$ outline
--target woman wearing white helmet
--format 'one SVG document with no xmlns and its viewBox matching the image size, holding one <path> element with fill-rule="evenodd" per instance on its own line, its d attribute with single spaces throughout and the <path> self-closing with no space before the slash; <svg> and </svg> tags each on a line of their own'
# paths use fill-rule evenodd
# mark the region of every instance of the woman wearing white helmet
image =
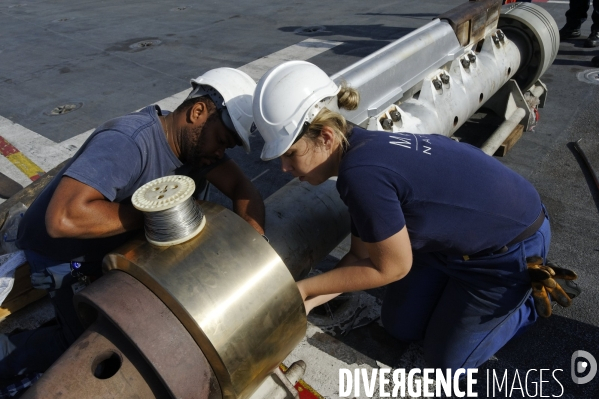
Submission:
<svg viewBox="0 0 599 399">
<path fill-rule="evenodd" d="M 334 297 L 336 293 L 362 290 L 388 285 L 382 307 L 382 320 L 385 327 L 396 338 L 406 341 L 423 341 L 427 367 L 456 369 L 478 367 L 514 336 L 529 327 L 537 319 L 525 258 L 535 256 L 545 259 L 550 240 L 549 224 L 537 192 L 529 182 L 477 148 L 441 136 L 367 131 L 349 124 L 339 112 L 339 108 L 353 109 L 357 106 L 358 96 L 355 90 L 338 86 L 319 68 L 307 62 L 291 61 L 270 70 L 259 82 L 253 100 L 254 121 L 265 142 L 262 154 L 264 160 L 281 157 L 282 170 L 314 185 L 338 175 L 337 188 L 351 215 L 351 250 L 332 271 L 297 282 L 307 310 Z"/>
</svg>

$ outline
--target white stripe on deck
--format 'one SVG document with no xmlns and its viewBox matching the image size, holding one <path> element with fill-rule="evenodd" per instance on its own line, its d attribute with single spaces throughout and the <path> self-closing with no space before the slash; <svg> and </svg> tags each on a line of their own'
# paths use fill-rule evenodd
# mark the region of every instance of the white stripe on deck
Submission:
<svg viewBox="0 0 599 399">
<path fill-rule="evenodd" d="M 342 42 L 330 41 L 311 38 L 288 47 L 264 57 L 256 60 L 241 67 L 239 69 L 249 75 L 257 81 L 271 68 L 286 61 L 295 60 L 306 60 L 322 53 L 342 44 Z"/>
<path fill-rule="evenodd" d="M 61 162 L 74 154 L 58 145 L 53 141 L 5 118 L 0 116 L 0 136 L 2 136 L 28 158 L 45 171 L 48 171 Z M 8 176 L 14 179 L 14 177 Z"/>
<path fill-rule="evenodd" d="M 0 116 L 0 134 L 32 161 L 46 171 L 50 170 L 64 160 L 72 156 L 95 129 L 91 129 L 59 143 L 53 141 L 20 125 Z M 306 60 L 311 58 L 342 44 L 342 42 L 324 40 L 310 38 L 290 46 L 242 66 L 238 69 L 249 74 L 254 80 L 258 81 L 267 70 L 283 62 L 291 60 Z M 0 161 L 0 168 L 5 175 L 25 186 L 32 182 L 24 174 L 3 157 Z M 189 88 L 155 103 L 165 110 L 173 110 L 185 99 L 189 92 Z"/>
</svg>

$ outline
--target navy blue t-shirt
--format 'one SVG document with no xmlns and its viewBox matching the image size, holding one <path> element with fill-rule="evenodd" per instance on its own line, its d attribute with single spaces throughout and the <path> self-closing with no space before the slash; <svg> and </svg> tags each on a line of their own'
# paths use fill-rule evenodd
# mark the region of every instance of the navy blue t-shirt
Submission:
<svg viewBox="0 0 599 399">
<path fill-rule="evenodd" d="M 17 246 L 22 249 L 28 249 L 53 259 L 67 262 L 74 259 L 90 261 L 100 260 L 106 253 L 127 241 L 133 233 L 126 233 L 110 237 L 94 239 L 60 238 L 52 238 L 47 234 L 45 216 L 48 205 L 62 176 L 69 176 L 97 190 L 110 201 L 115 202 L 129 201 L 133 193 L 144 184 L 160 177 L 176 174 L 184 174 L 186 169 L 169 147 L 158 116 L 163 114 L 158 106 L 148 106 L 140 111 L 108 121 L 96 129 L 71 160 L 47 186 L 29 208 L 19 226 Z M 224 157 L 220 161 L 203 169 L 204 175 L 210 169 L 230 158 Z"/>
<path fill-rule="evenodd" d="M 337 187 L 343 201 L 348 207 L 352 222 L 352 233 L 366 242 L 378 242 L 390 237 L 406 226 L 413 250 L 423 252 L 439 252 L 451 255 L 462 255 L 499 249 L 516 237 L 535 221 L 542 209 L 540 198 L 536 190 L 528 181 L 476 147 L 439 135 L 375 132 L 354 128 L 349 139 L 350 145 L 340 164 Z"/>
</svg>

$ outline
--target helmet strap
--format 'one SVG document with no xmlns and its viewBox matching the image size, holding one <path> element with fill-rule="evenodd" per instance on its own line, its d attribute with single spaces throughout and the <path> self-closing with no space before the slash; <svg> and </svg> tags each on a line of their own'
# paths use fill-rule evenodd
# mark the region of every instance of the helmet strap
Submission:
<svg viewBox="0 0 599 399">
<path fill-rule="evenodd" d="M 243 143 L 234 125 L 231 117 L 228 111 L 222 96 L 217 90 L 210 86 L 204 85 L 194 85 L 194 87 L 188 96 L 187 99 L 197 98 L 206 96 L 210 98 L 215 105 L 221 119 L 226 128 L 234 133 L 236 140 L 235 140 L 238 145 L 242 145 Z"/>
<path fill-rule="evenodd" d="M 337 100 L 337 96 L 335 95 L 323 99 L 314 105 L 311 109 L 306 116 L 305 120 L 301 129 L 299 133 L 293 142 L 292 145 L 301 139 L 308 130 L 310 125 L 315 118 L 321 111 L 322 109 L 326 108 L 334 112 L 339 112 L 339 109 Z"/>
</svg>

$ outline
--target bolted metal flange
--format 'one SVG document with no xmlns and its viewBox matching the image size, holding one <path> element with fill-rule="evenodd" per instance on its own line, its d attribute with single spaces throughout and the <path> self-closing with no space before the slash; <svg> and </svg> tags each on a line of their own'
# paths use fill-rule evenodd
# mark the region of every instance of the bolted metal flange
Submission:
<svg viewBox="0 0 599 399">
<path fill-rule="evenodd" d="M 82 324 L 88 328 L 82 335 L 23 397 L 28 399 L 55 398 L 113 397 L 155 399 L 172 397 L 177 398 L 222 399 L 223 395 L 215 374 L 204 354 L 185 327 L 160 299 L 138 280 L 126 273 L 118 270 L 108 272 L 88 287 L 75 295 L 74 303 Z"/>
</svg>

